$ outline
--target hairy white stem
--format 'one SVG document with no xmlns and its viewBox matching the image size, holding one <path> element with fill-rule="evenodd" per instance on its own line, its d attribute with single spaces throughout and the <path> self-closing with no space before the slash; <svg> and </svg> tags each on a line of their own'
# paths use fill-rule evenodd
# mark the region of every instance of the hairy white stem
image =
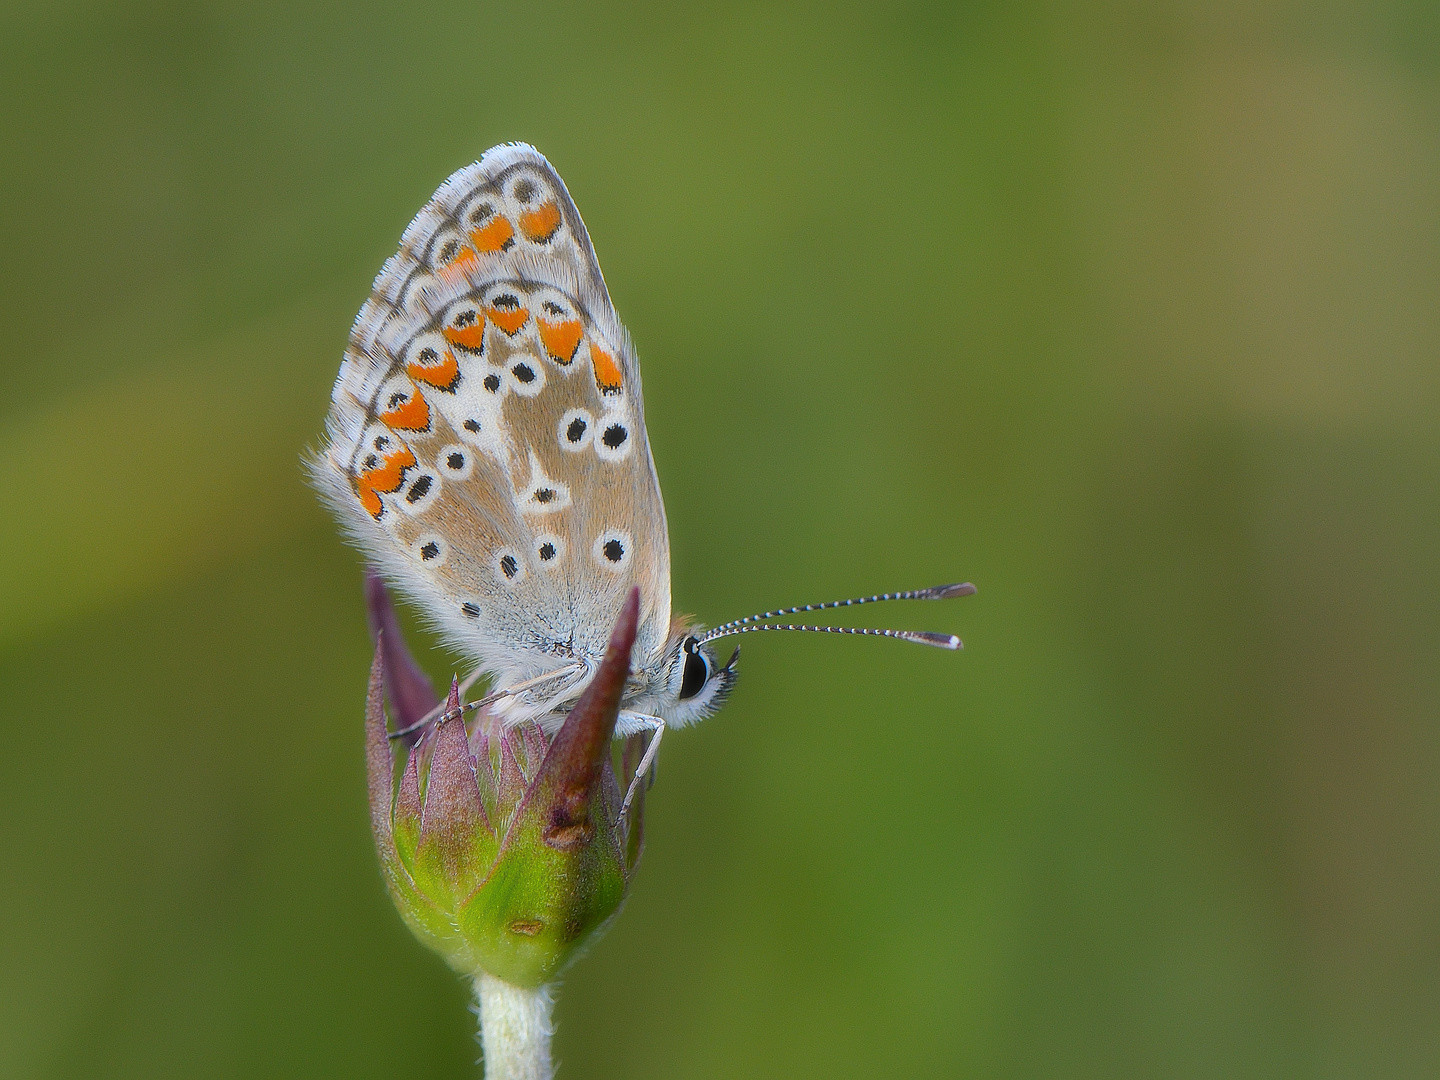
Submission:
<svg viewBox="0 0 1440 1080">
<path fill-rule="evenodd" d="M 533 990 L 518 987 L 482 973 L 474 982 L 478 1005 L 485 1080 L 552 1080 L 553 1070 L 550 1053 L 550 1043 L 552 1032 L 553 988 L 549 985 Z"/>
</svg>

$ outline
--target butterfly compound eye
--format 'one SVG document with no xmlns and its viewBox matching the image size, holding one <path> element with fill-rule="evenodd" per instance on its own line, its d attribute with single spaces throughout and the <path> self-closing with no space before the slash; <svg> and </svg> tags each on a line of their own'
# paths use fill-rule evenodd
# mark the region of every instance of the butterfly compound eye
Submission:
<svg viewBox="0 0 1440 1080">
<path fill-rule="evenodd" d="M 677 700 L 687 700 L 697 695 L 708 680 L 710 672 L 708 662 L 698 650 L 698 640 L 693 636 L 686 639 L 683 646 L 685 657 L 681 685 Z"/>
</svg>

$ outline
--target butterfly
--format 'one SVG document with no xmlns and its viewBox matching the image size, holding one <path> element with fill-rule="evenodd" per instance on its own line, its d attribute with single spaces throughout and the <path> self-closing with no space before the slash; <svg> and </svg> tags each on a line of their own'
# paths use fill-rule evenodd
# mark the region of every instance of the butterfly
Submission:
<svg viewBox="0 0 1440 1080">
<path fill-rule="evenodd" d="M 642 601 L 630 676 L 616 727 L 617 736 L 654 732 L 634 781 L 647 773 L 666 728 L 690 725 L 716 712 L 735 684 L 739 649 L 722 665 L 711 643 L 722 637 L 769 630 L 800 630 L 884 636 L 955 649 L 961 640 L 948 634 L 771 623 L 785 615 L 892 599 L 941 599 L 975 592 L 968 583 L 777 610 L 708 629 L 671 611 L 670 555 L 665 510 L 645 427 L 640 373 L 633 344 L 614 309 L 586 229 L 559 175 L 535 148 L 517 143 L 498 146 L 445 181 L 404 232 L 398 252 L 385 263 L 353 325 L 333 392 L 323 448 L 308 461 L 312 478 L 354 543 L 475 667 L 464 688 L 489 675 L 491 692 L 474 705 L 488 705 L 508 726 L 533 719 L 549 732 L 557 728 L 599 667 L 616 613 L 636 585 Z"/>
</svg>

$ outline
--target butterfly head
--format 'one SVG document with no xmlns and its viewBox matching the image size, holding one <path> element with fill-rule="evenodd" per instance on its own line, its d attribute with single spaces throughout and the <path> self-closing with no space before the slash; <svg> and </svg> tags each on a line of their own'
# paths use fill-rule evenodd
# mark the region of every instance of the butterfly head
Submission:
<svg viewBox="0 0 1440 1080">
<path fill-rule="evenodd" d="M 663 669 L 663 682 L 659 689 L 659 712 L 673 726 L 683 726 L 697 722 L 717 712 L 731 691 L 738 676 L 737 664 L 739 653 L 738 647 L 722 667 L 714 647 L 700 640 L 700 627 L 677 622 L 668 642 Z"/>
</svg>

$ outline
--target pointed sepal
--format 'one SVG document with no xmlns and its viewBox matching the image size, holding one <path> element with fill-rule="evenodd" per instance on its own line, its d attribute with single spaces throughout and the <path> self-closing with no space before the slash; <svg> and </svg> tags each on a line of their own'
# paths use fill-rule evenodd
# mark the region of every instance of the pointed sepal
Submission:
<svg viewBox="0 0 1440 1080">
<path fill-rule="evenodd" d="M 365 583 L 366 605 L 372 636 L 383 653 L 386 691 L 395 714 L 396 730 L 404 730 L 416 724 L 440 702 L 432 682 L 414 659 L 405 644 L 390 596 L 383 582 L 373 570 L 367 569 Z M 415 741 L 419 732 L 405 738 L 407 743 Z"/>
<path fill-rule="evenodd" d="M 414 878 L 418 887 L 446 910 L 453 913 L 468 899 L 489 872 L 498 848 L 498 840 L 484 812 L 459 701 L 457 684 L 452 683 L 450 698 L 436 728 L 418 842 L 414 859 Z"/>
<path fill-rule="evenodd" d="M 383 877 L 395 906 L 417 937 L 437 952 L 447 956 L 468 951 L 468 944 L 449 921 L 440 917 L 433 903 L 416 887 L 397 840 L 404 842 L 406 834 L 404 819 L 398 837 L 395 828 L 393 772 L 394 759 L 387 733 L 387 721 L 384 707 L 386 667 L 384 649 L 377 644 L 368 688 L 366 712 L 366 757 L 371 823 Z M 407 778 L 416 795 L 418 822 L 418 784 L 415 778 L 415 760 L 411 754 L 402 782 L 400 804 L 404 802 Z"/>
<path fill-rule="evenodd" d="M 366 705 L 366 751 L 367 783 L 372 831 L 382 860 L 393 853 L 391 818 L 394 758 L 386 727 L 383 647 L 377 645 L 369 680 Z"/>
<path fill-rule="evenodd" d="M 496 786 L 497 822 L 502 829 L 507 825 L 529 786 L 518 760 L 520 739 L 512 732 L 505 732 L 500 739 L 500 764 Z"/>
</svg>

